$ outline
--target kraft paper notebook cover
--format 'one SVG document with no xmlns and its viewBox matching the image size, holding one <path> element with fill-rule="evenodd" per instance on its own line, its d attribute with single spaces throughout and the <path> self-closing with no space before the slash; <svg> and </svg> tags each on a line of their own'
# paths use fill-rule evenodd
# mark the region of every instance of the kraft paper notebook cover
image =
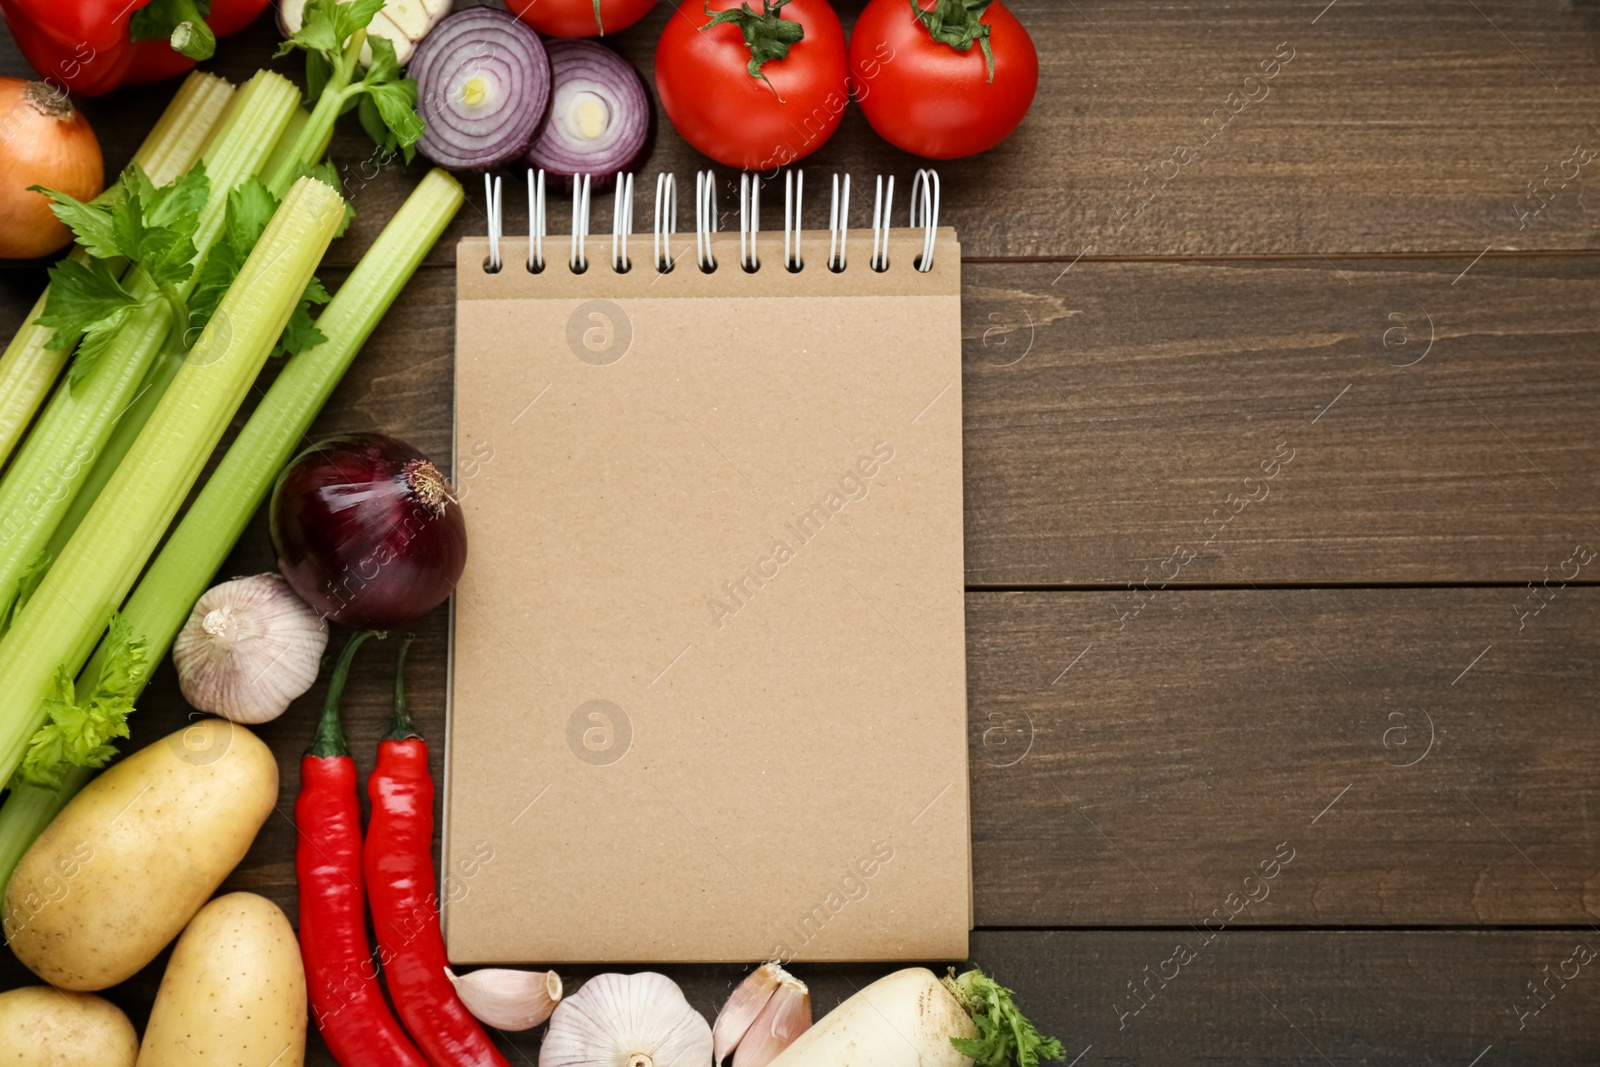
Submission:
<svg viewBox="0 0 1600 1067">
<path fill-rule="evenodd" d="M 524 962 L 964 959 L 971 920 L 963 599 L 959 251 L 953 231 L 941 230 L 932 271 L 913 269 L 923 233 L 894 230 L 887 272 L 867 269 L 871 232 L 852 232 L 847 270 L 825 269 L 828 231 L 804 233 L 805 270 L 783 270 L 780 235 L 763 234 L 761 270 L 739 270 L 738 234 L 713 236 L 717 272 L 695 270 L 694 244 L 667 275 L 653 269 L 648 235 L 633 238 L 631 272 L 611 269 L 611 238 L 589 238 L 586 273 L 567 269 L 568 238 L 545 240 L 546 270 L 526 271 L 527 241 L 500 241 L 505 268 L 486 273 L 487 239 L 463 239 L 458 249 L 456 480 L 470 536 L 469 564 L 455 596 L 443 894 L 449 956 L 459 962 Z"/>
</svg>

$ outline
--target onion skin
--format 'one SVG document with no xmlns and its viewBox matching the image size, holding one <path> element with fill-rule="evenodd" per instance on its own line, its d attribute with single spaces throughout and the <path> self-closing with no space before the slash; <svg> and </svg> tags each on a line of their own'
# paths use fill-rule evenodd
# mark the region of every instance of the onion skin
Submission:
<svg viewBox="0 0 1600 1067">
<path fill-rule="evenodd" d="M 48 198 L 28 188 L 39 184 L 86 201 L 100 194 L 104 186 L 102 153 L 98 141 L 85 116 L 72 107 L 66 96 L 42 82 L 28 82 L 14 78 L 0 78 L 0 259 L 32 258 L 51 254 L 72 242 L 72 232 L 53 215 Z"/>
<path fill-rule="evenodd" d="M 352 434 L 320 442 L 300 454 L 279 477 L 271 502 L 270 535 L 280 571 L 296 593 L 320 614 L 340 624 L 358 628 L 385 629 L 409 623 L 448 598 L 466 563 L 467 543 L 463 514 L 446 480 L 421 452 L 401 440 L 377 434 Z"/>
</svg>

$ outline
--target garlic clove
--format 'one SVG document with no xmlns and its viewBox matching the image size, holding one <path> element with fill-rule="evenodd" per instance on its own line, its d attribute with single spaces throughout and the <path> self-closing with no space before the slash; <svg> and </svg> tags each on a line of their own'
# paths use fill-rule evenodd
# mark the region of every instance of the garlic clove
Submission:
<svg viewBox="0 0 1600 1067">
<path fill-rule="evenodd" d="M 329 636 L 326 622 L 294 593 L 281 575 L 269 573 L 234 580 L 217 585 L 201 596 L 173 644 L 173 658 L 184 697 L 195 709 L 252 725 L 275 718 L 314 684 Z"/>
<path fill-rule="evenodd" d="M 808 987 L 785 973 L 780 984 L 738 1044 L 733 1057 L 733 1067 L 765 1067 L 812 1025 L 812 1015 Z"/>
<path fill-rule="evenodd" d="M 769 962 L 758 967 L 747 976 L 734 991 L 717 1016 L 713 1026 L 713 1063 L 719 1065 L 735 1048 L 773 995 L 785 973 L 779 964 Z"/>
<path fill-rule="evenodd" d="M 445 972 L 468 1011 L 479 1021 L 502 1030 L 517 1031 L 530 1029 L 545 1021 L 562 998 L 562 983 L 555 971 L 535 972 L 494 968 L 480 969 L 459 977 L 447 967 Z"/>
</svg>

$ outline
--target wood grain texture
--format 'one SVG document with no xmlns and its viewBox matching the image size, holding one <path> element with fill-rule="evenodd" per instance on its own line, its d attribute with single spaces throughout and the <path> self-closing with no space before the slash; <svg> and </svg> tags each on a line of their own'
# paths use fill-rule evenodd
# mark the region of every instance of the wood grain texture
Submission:
<svg viewBox="0 0 1600 1067">
<path fill-rule="evenodd" d="M 1580 946 L 1600 952 L 1600 939 L 1589 929 L 1525 931 L 1229 931 L 1208 943 L 1193 931 L 981 931 L 972 937 L 973 961 L 1019 991 L 1020 1003 L 1043 1032 L 1060 1036 L 1072 1067 L 1214 1064 L 1302 1067 L 1389 1064 L 1411 1067 L 1465 1067 L 1490 1048 L 1482 1063 L 1536 1065 L 1592 1063 L 1600 1042 L 1600 986 L 1594 971 L 1600 960 L 1578 968 L 1572 956 Z M 810 986 L 817 1018 L 887 970 L 879 965 L 796 968 Z M 692 1005 L 710 1020 L 742 975 L 736 967 L 682 966 L 661 969 L 681 984 Z M 165 962 L 164 956 L 110 995 L 142 1026 Z M 498 1035 L 496 1041 L 512 1064 L 535 1065 L 542 1028 L 528 1033 Z M 334 1061 L 314 1034 L 305 1061 L 308 1067 L 333 1067 Z M 0 962 L 0 987 L 26 980 L 10 956 Z M 563 974 L 570 992 L 593 970 Z M 1183 943 L 1194 956 L 1180 968 L 1174 950 Z M 1537 983 L 1542 1002 L 1526 985 Z"/>
<path fill-rule="evenodd" d="M 1035 108 L 1016 136 L 982 157 L 943 164 L 945 220 L 959 228 L 969 257 L 1042 257 L 1440 251 L 1595 248 L 1600 228 L 1584 193 L 1595 163 L 1581 164 L 1580 146 L 1600 151 L 1600 66 L 1594 62 L 1600 17 L 1590 4 L 1365 0 L 1279 0 L 1241 5 L 1145 0 L 1019 0 L 1011 6 L 1029 29 L 1044 60 Z M 351 117 L 332 144 L 362 216 L 330 254 L 335 262 L 354 262 L 424 169 L 378 159 Z M 910 175 L 920 162 L 880 141 L 854 106 L 833 139 L 805 162 L 814 179 L 810 219 L 825 218 L 820 179 L 832 171 Z M 108 166 L 121 167 L 171 91 L 159 85 L 84 104 L 106 146 Z M 277 38 L 270 18 L 221 44 L 214 69 L 239 80 L 267 62 Z M 673 170 L 682 182 L 706 162 L 663 120 L 644 173 Z M 642 24 L 615 36 L 614 44 L 652 80 L 654 45 L 672 4 L 662 4 Z M 455 235 L 483 232 L 481 187 L 434 258 L 447 263 Z M 507 196 L 507 232 L 526 231 L 525 199 L 516 183 Z M 0 51 L 0 74 L 29 74 L 8 37 Z M 561 233 L 571 216 L 558 195 L 551 213 L 552 232 Z M 781 218 L 781 186 L 768 194 L 770 219 Z M 871 202 L 857 193 L 853 216 L 865 225 Z M 610 226 L 609 202 L 596 206 L 597 233 Z M 285 58 L 269 65 L 299 78 L 299 63 Z M 861 4 L 840 4 L 847 25 Z M 727 187 L 723 207 L 737 204 Z"/>
<path fill-rule="evenodd" d="M 1591 257 L 1487 257 L 1468 270 L 1467 259 L 1120 263 L 969 265 L 964 272 L 967 570 L 971 583 L 1373 583 L 1538 581 L 1579 542 L 1600 543 L 1600 441 L 1593 431 L 1600 408 L 1600 283 Z M 1277 453 L 1295 457 L 1270 480 L 1262 467 Z"/>
<path fill-rule="evenodd" d="M 1053 285 L 1059 265 L 966 264 L 963 273 L 966 566 L 971 585 L 1217 585 L 1541 582 L 1581 543 L 1600 548 L 1600 436 L 1600 278 L 1589 256 L 1486 258 L 1453 285 L 1464 263 L 1425 259 L 1345 261 L 1336 272 L 1324 262 L 1080 263 Z M 399 434 L 438 455 L 450 449 L 451 396 L 437 387 L 451 375 L 454 310 L 453 272 L 429 267 L 418 275 L 367 347 L 318 424 L 328 430 L 374 429 Z M 1292 451 L 1294 458 L 1269 480 L 1261 464 Z M 1576 581 L 1600 581 L 1598 564 L 1581 568 Z M 12 307 L 35 289 L 16 284 Z"/>
<path fill-rule="evenodd" d="M 1519 631 L 1515 589 L 1168 590 L 1137 606 L 1127 595 L 1096 593 L 973 593 L 967 597 L 975 899 L 979 926 L 1251 924 L 1584 924 L 1600 916 L 1600 793 L 1591 770 L 1600 758 L 1600 727 L 1592 717 L 1600 663 L 1600 589 L 1562 590 Z M 1239 907 L 1245 884 L 1285 841 L 1297 854 L 1262 902 Z"/>
</svg>

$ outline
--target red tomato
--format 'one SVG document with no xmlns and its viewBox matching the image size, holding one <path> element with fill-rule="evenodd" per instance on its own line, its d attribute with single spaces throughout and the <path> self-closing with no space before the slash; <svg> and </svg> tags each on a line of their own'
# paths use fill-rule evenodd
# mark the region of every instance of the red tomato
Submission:
<svg viewBox="0 0 1600 1067">
<path fill-rule="evenodd" d="M 981 44 L 975 41 L 967 52 L 934 38 L 925 24 L 909 14 L 907 0 L 870 0 L 853 29 L 849 55 L 853 89 L 870 124 L 884 139 L 911 153 L 934 159 L 956 158 L 988 150 L 1009 135 L 1021 122 L 1032 103 L 1038 84 L 1039 67 L 1036 49 L 1024 26 L 997 0 L 988 6 L 979 23 L 987 28 L 994 66 L 992 80 Z M 914 0 L 923 12 L 962 5 L 944 5 L 935 0 Z"/>
<path fill-rule="evenodd" d="M 655 6 L 656 0 L 508 0 L 511 12 L 538 32 L 551 36 L 565 38 L 588 37 L 613 33 L 636 23 Z"/>
<path fill-rule="evenodd" d="M 711 26 L 702 5 L 688 0 L 670 17 L 657 48 L 656 85 L 663 107 L 676 128 L 693 147 L 722 164 L 749 170 L 775 169 L 811 154 L 827 140 L 838 126 L 848 101 L 847 59 L 843 29 L 828 0 L 767 0 L 762 18 L 778 17 L 803 28 L 803 38 L 789 47 L 786 57 L 767 59 L 759 69 L 765 80 L 749 74 L 752 51 L 741 28 L 729 22 Z M 740 7 L 740 0 L 709 0 L 709 10 L 714 13 Z"/>
</svg>

